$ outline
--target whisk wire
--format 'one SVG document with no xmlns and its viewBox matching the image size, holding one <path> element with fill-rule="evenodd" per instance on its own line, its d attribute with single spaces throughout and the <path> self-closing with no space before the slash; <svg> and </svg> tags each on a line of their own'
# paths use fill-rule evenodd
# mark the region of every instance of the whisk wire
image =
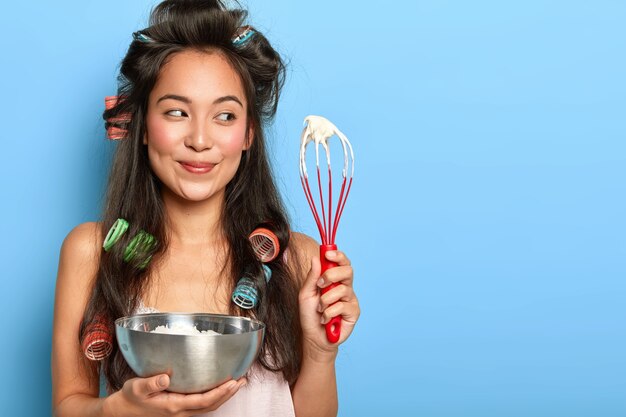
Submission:
<svg viewBox="0 0 626 417">
<path fill-rule="evenodd" d="M 322 184 L 321 183 L 321 175 L 320 170 L 318 164 L 317 171 L 318 185 L 320 197 L 321 208 L 323 223 L 323 232 L 322 239 L 324 244 L 328 244 L 328 239 L 326 223 L 327 217 L 326 217 Z M 330 211 L 330 206 L 329 209 Z"/>
<path fill-rule="evenodd" d="M 350 178 L 352 179 L 354 172 L 354 155 L 352 146 L 350 142 L 342 132 L 338 131 L 336 133 L 340 139 L 343 148 L 344 154 L 344 166 L 342 171 L 344 178 L 347 177 L 347 170 L 349 165 L 351 165 L 351 169 Z M 347 157 L 350 156 L 350 159 Z"/>
<path fill-rule="evenodd" d="M 343 213 L 344 208 L 349 194 L 352 183 L 352 177 L 351 177 L 344 197 L 343 195 L 343 199 L 340 198 L 339 204 L 337 206 L 339 212 L 338 213 L 335 218 L 335 224 L 333 232 L 332 241 L 333 242 L 335 241 L 335 237 L 338 226 L 339 221 Z M 345 176 L 342 185 L 342 194 L 346 183 L 346 179 Z M 340 211 L 339 207 L 341 207 Z"/>
<path fill-rule="evenodd" d="M 329 213 L 328 219 L 327 236 L 328 243 L 334 243 L 334 240 L 330 240 L 333 234 L 332 221 L 332 214 L 333 216 L 332 209 L 333 205 L 332 204 L 332 197 L 333 193 L 332 188 L 332 175 L 330 165 L 328 168 L 328 172 L 329 194 L 329 203 L 328 207 Z"/>
<path fill-rule="evenodd" d="M 335 239 L 336 231 L 338 227 L 338 225 L 341 215 L 341 208 L 343 203 L 346 181 L 345 176 L 342 182 L 341 189 L 339 194 L 337 208 L 336 206 L 335 218 L 332 230 L 332 240 L 334 243 Z"/>
<path fill-rule="evenodd" d="M 301 176 L 301 180 L 307 201 L 313 213 L 315 221 L 319 231 L 321 237 L 323 238 L 324 235 L 323 228 L 320 217 L 311 192 L 308 180 L 308 176 L 304 175 L 306 176 Z"/>
</svg>

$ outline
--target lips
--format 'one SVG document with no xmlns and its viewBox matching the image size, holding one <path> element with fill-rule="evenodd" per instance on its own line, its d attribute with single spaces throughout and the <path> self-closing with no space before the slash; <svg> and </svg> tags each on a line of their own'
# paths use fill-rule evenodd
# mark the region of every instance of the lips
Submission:
<svg viewBox="0 0 626 417">
<path fill-rule="evenodd" d="M 206 162 L 188 161 L 179 161 L 182 167 L 189 172 L 196 174 L 204 174 L 210 172 L 216 164 Z"/>
</svg>

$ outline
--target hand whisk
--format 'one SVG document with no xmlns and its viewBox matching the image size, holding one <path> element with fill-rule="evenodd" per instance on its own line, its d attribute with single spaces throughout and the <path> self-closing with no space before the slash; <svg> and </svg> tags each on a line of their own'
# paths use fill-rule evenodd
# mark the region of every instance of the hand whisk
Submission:
<svg viewBox="0 0 626 417">
<path fill-rule="evenodd" d="M 327 251 L 336 250 L 335 238 L 339 221 L 343 212 L 351 186 L 354 172 L 354 156 L 352 147 L 345 135 L 341 132 L 328 120 L 319 116 L 307 116 L 305 120 L 305 126 L 301 136 L 300 159 L 300 177 L 307 201 L 311 209 L 321 237 L 320 253 L 321 269 L 322 274 L 328 269 L 338 265 L 333 262 L 327 261 L 325 255 Z M 336 207 L 333 204 L 333 194 L 330 147 L 327 140 L 333 136 L 340 138 L 344 159 L 341 186 Z M 316 205 L 316 197 L 311 190 L 307 172 L 305 153 L 307 145 L 313 141 L 315 145 L 315 157 L 317 172 L 317 186 L 319 193 L 320 211 Z M 341 317 L 337 316 L 332 318 L 325 326 L 328 342 L 335 343 L 340 339 Z M 328 188 L 325 196 L 323 190 L 322 179 L 320 168 L 319 145 L 321 144 L 325 152 L 328 171 Z M 340 284 L 334 283 L 321 291 L 325 293 Z"/>
</svg>

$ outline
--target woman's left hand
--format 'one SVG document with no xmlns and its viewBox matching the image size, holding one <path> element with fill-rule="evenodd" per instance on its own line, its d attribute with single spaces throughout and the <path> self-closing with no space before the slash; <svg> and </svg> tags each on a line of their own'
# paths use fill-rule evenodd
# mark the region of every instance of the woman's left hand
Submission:
<svg viewBox="0 0 626 417">
<path fill-rule="evenodd" d="M 299 294 L 300 317 L 303 333 L 305 353 L 327 355 L 336 355 L 338 345 L 344 342 L 351 334 L 360 314 L 360 309 L 357 297 L 353 289 L 353 270 L 349 260 L 342 251 L 327 251 L 326 258 L 338 265 L 327 270 L 320 276 L 321 267 L 318 257 L 312 258 L 309 272 Z M 328 342 L 325 330 L 325 324 L 336 316 L 341 316 L 340 340 L 335 344 Z M 334 283 L 343 284 L 331 289 L 322 295 L 320 290 L 329 286 Z"/>
</svg>

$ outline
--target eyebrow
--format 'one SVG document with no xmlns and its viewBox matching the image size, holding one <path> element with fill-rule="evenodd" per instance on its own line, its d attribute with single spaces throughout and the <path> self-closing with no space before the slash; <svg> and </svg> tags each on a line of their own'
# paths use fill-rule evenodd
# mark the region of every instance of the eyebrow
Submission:
<svg viewBox="0 0 626 417">
<path fill-rule="evenodd" d="M 191 104 L 191 100 L 187 97 L 173 94 L 167 94 L 157 99 L 157 104 L 164 100 L 170 99 L 179 101 L 183 102 L 187 104 Z"/>
<path fill-rule="evenodd" d="M 243 108 L 243 104 L 239 99 L 239 98 L 233 95 L 227 95 L 229 96 L 224 96 L 217 99 L 212 103 L 215 104 L 219 104 L 228 101 L 233 101 L 237 103 Z"/>
<path fill-rule="evenodd" d="M 157 99 L 157 104 L 164 100 L 169 99 L 175 100 L 183 102 L 187 104 L 191 104 L 192 100 L 187 97 L 173 94 L 167 94 Z M 243 104 L 239 98 L 233 95 L 229 95 L 220 97 L 214 100 L 213 104 L 219 104 L 228 101 L 233 101 L 239 104 L 243 109 Z"/>
</svg>

